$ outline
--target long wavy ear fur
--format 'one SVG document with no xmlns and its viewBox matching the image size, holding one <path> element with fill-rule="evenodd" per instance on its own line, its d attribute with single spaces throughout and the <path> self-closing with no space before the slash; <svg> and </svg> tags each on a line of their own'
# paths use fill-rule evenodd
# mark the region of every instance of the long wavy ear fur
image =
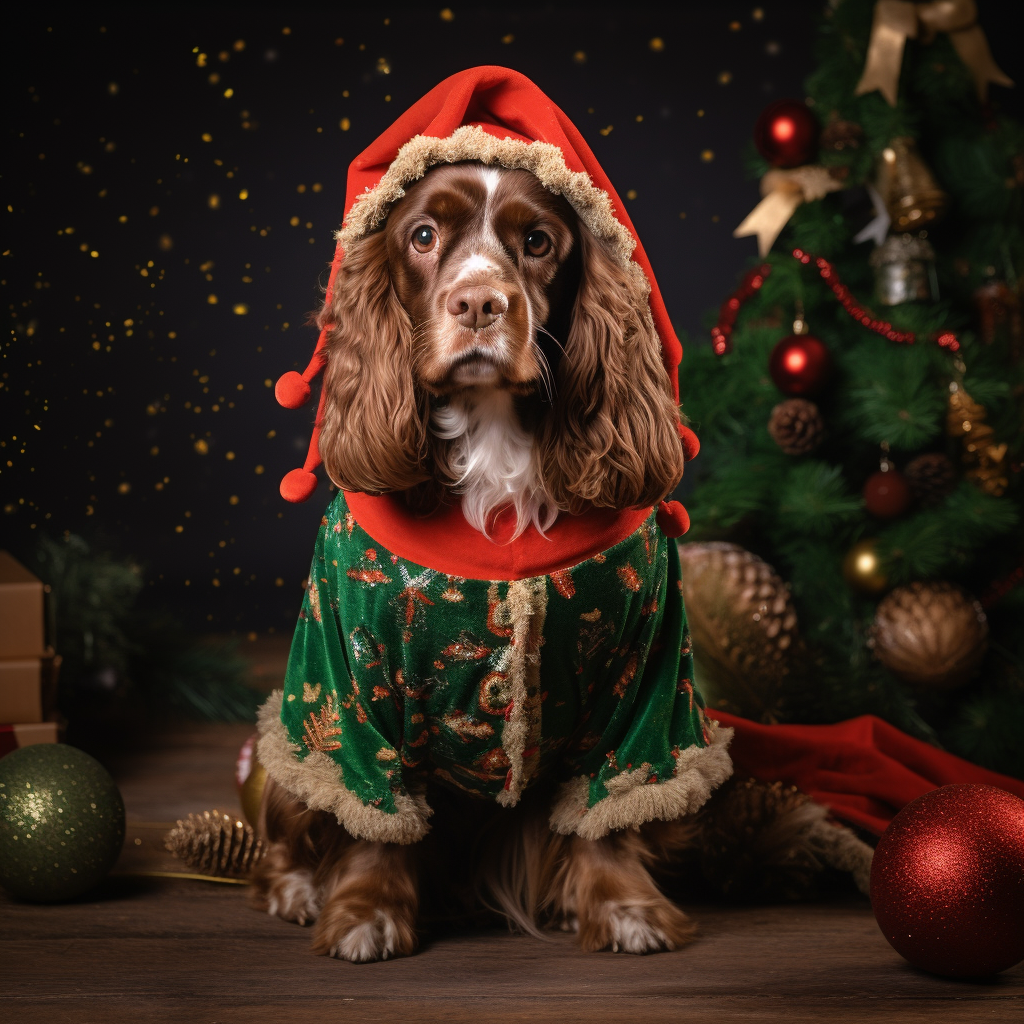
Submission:
<svg viewBox="0 0 1024 1024">
<path fill-rule="evenodd" d="M 377 493 L 406 490 L 429 478 L 428 452 L 428 399 L 413 386 L 413 327 L 393 290 L 388 267 L 385 233 L 379 231 L 351 245 L 339 270 L 330 306 L 326 304 L 318 317 L 320 325 L 334 324 L 328 343 L 328 361 L 324 379 L 326 398 L 319 442 L 320 454 L 329 478 L 343 490 Z"/>
<path fill-rule="evenodd" d="M 580 225 L 581 276 L 564 355 L 558 365 L 554 407 L 541 423 L 538 438 L 542 470 L 548 488 L 561 507 L 579 513 L 586 504 L 621 509 L 654 504 L 663 499 L 682 479 L 684 460 L 678 432 L 679 417 L 662 359 L 661 343 L 647 314 L 648 296 L 639 275 L 630 274 L 610 256 L 585 226 Z"/>
</svg>

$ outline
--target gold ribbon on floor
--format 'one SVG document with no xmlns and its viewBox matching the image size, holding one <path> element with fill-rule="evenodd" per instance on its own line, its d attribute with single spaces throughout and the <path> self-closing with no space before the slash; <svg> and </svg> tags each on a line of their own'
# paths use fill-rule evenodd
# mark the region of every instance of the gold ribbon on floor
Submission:
<svg viewBox="0 0 1024 1024">
<path fill-rule="evenodd" d="M 765 197 L 733 232 L 733 237 L 738 238 L 753 235 L 757 235 L 760 257 L 766 256 L 777 238 L 797 208 L 803 203 L 821 199 L 828 193 L 842 189 L 844 184 L 830 175 L 826 168 L 815 165 L 807 165 L 787 170 L 771 170 L 762 177 L 760 185 L 761 194 Z"/>
<path fill-rule="evenodd" d="M 898 85 L 906 39 L 920 37 L 927 44 L 940 32 L 948 33 L 959 57 L 973 75 L 979 100 L 986 100 L 989 81 L 1009 87 L 1015 83 L 995 64 L 983 31 L 977 23 L 977 6 L 974 0 L 935 0 L 925 3 L 916 3 L 909 0 L 878 0 L 875 6 L 871 36 L 864 71 L 855 91 L 858 96 L 878 89 L 892 107 L 896 105 Z"/>
</svg>

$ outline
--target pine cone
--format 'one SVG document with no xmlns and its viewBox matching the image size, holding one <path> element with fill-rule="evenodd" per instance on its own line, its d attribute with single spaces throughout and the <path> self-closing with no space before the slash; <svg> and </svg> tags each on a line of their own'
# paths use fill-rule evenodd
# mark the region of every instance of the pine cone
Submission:
<svg viewBox="0 0 1024 1024">
<path fill-rule="evenodd" d="M 710 705 L 760 721 L 776 721 L 781 709 L 781 688 L 802 650 L 796 616 L 786 584 L 765 561 L 736 545 L 720 542 L 680 544 L 684 598 L 701 685 Z"/>
<path fill-rule="evenodd" d="M 695 817 L 692 845 L 675 853 L 667 882 L 684 899 L 707 894 L 710 887 L 726 900 L 758 903 L 805 900 L 819 895 L 847 875 L 865 895 L 869 889 L 872 850 L 848 829 L 827 820 L 828 810 L 794 787 L 778 782 L 770 783 L 734 777 L 719 787 Z"/>
<path fill-rule="evenodd" d="M 824 431 L 824 421 L 818 408 L 813 402 L 799 398 L 791 398 L 775 406 L 772 410 L 768 424 L 769 434 L 784 453 L 792 455 L 802 455 L 812 451 L 820 444 Z"/>
<path fill-rule="evenodd" d="M 793 901 L 814 896 L 821 864 L 812 851 L 800 842 L 801 827 L 825 812 L 811 803 L 807 795 L 782 783 L 766 784 L 750 779 L 741 782 L 734 777 L 719 788 L 699 815 L 701 872 L 705 881 L 719 890 L 724 897 L 735 900 L 776 900 Z"/>
<path fill-rule="evenodd" d="M 262 858 L 265 851 L 262 840 L 257 838 L 253 829 L 239 820 L 215 810 L 189 815 L 187 821 L 179 820 L 175 828 L 168 833 L 165 840 L 165 848 L 182 860 L 194 871 L 219 877 L 236 877 L 248 875 Z"/>
<path fill-rule="evenodd" d="M 860 125 L 852 121 L 834 120 L 825 125 L 820 138 L 820 149 L 841 152 L 845 150 L 858 148 L 864 139 L 864 132 Z"/>
<path fill-rule="evenodd" d="M 956 480 L 956 470 L 951 460 L 943 453 L 933 452 L 917 456 L 905 466 L 903 473 L 911 489 L 913 496 L 924 505 L 930 507 L 939 504 L 954 488 Z"/>
</svg>

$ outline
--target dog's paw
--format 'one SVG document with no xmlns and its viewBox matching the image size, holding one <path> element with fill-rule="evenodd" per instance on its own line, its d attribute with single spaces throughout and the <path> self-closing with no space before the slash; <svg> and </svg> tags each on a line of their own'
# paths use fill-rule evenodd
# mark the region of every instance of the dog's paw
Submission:
<svg viewBox="0 0 1024 1024">
<path fill-rule="evenodd" d="M 593 951 L 607 949 L 616 952 L 639 954 L 678 949 L 693 941 L 697 928 L 679 908 L 666 900 L 657 902 L 623 903 L 609 901 L 602 904 L 580 924 L 580 942 L 584 949 Z"/>
<path fill-rule="evenodd" d="M 410 954 L 415 949 L 415 936 L 409 922 L 403 920 L 400 915 L 386 909 L 372 910 L 372 917 L 358 922 L 352 915 L 341 915 L 332 927 L 322 920 L 314 937 L 314 950 L 336 958 L 358 963 L 377 961 Z"/>
<path fill-rule="evenodd" d="M 274 880 L 265 893 L 266 910 L 272 915 L 303 925 L 316 921 L 320 907 L 311 872 L 304 869 L 293 869 Z"/>
<path fill-rule="evenodd" d="M 394 919 L 386 911 L 377 910 L 374 915 L 374 919 L 354 926 L 341 936 L 329 950 L 329 955 L 354 962 L 366 962 L 387 959 L 395 955 L 398 942 L 398 931 Z"/>
</svg>

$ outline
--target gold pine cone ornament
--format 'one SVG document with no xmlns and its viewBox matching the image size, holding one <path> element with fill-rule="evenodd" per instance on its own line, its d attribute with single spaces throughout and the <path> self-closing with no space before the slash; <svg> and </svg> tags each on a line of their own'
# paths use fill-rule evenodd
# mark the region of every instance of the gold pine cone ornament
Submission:
<svg viewBox="0 0 1024 1024">
<path fill-rule="evenodd" d="M 965 684 L 981 664 L 988 645 L 988 625 L 986 616 L 978 601 L 961 588 L 952 583 L 919 581 L 894 589 L 878 606 L 871 630 L 870 642 L 878 659 L 894 674 L 909 683 L 948 691 Z"/>
<path fill-rule="evenodd" d="M 723 542 L 680 544 L 684 600 L 690 629 L 698 680 L 710 706 L 764 722 L 775 722 L 780 715 L 784 684 L 802 648 L 795 611 L 790 598 L 788 587 L 768 563 L 737 545 Z"/>
</svg>

